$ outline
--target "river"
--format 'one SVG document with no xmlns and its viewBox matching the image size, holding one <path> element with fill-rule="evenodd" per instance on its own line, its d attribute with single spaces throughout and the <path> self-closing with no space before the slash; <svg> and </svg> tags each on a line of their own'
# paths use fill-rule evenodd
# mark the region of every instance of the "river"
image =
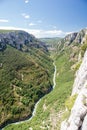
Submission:
<svg viewBox="0 0 87 130">
<path fill-rule="evenodd" d="M 30 121 L 34 116 L 35 116 L 38 104 L 40 103 L 43 97 L 35 104 L 35 105 L 32 115 L 29 119 L 26 120 L 13 123 L 10 124 L 19 124 Z M 53 79 L 53 90 L 55 88 L 56 84 L 56 66 L 54 62 L 53 64 L 55 69 Z M 0 130 L 5 130 L 3 129 L 5 128 L 1 129 Z"/>
</svg>

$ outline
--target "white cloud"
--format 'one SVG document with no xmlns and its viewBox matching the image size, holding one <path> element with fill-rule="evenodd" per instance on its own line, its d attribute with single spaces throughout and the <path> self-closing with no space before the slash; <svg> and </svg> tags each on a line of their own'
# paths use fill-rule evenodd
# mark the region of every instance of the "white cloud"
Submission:
<svg viewBox="0 0 87 130">
<path fill-rule="evenodd" d="M 29 19 L 30 17 L 31 16 L 25 13 L 20 14 L 26 19 Z"/>
<path fill-rule="evenodd" d="M 25 0 L 26 5 L 28 2 L 29 4 L 29 0 Z"/>
<path fill-rule="evenodd" d="M 0 27 L 0 29 L 4 29 L 7 30 L 5 29 L 10 30 L 23 30 L 31 34 L 32 34 L 38 38 L 51 37 L 62 37 L 66 35 L 66 33 L 67 33 L 69 32 L 64 32 L 60 30 L 47 30 L 33 29 L 26 29 L 22 28 L 10 27 Z"/>
<path fill-rule="evenodd" d="M 42 37 L 60 37 L 65 35 L 65 33 L 63 31 L 59 30 L 29 30 L 29 32 L 34 34 L 35 36 L 39 38 Z"/>
<path fill-rule="evenodd" d="M 29 30 L 25 30 L 39 38 L 50 37 L 61 37 L 65 36 L 66 32 L 64 32 L 60 30 L 43 30 L 35 29 L 31 29 Z"/>
<path fill-rule="evenodd" d="M 0 26 L 0 29 L 7 30 L 20 30 L 20 28 L 18 28 L 10 26 L 6 27 L 8 26 L 4 27 L 6 26 Z"/>
<path fill-rule="evenodd" d="M 33 23 L 29 23 L 29 26 L 35 26 L 37 24 Z"/>
<path fill-rule="evenodd" d="M 0 19 L 0 23 L 8 23 L 10 21 L 5 19 Z"/>
<path fill-rule="evenodd" d="M 68 35 L 72 33 L 75 33 L 73 32 L 66 32 L 66 35 Z"/>
</svg>

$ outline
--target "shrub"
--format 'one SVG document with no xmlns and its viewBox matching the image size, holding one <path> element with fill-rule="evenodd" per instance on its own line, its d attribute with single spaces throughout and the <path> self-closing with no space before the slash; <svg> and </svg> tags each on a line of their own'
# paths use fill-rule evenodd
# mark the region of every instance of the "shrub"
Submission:
<svg viewBox="0 0 87 130">
<path fill-rule="evenodd" d="M 78 62 L 75 66 L 74 70 L 77 71 L 79 68 L 82 62 L 81 60 L 80 62 Z"/>
<path fill-rule="evenodd" d="M 83 58 L 85 52 L 87 48 L 87 43 L 86 41 L 83 45 L 82 43 L 81 50 L 81 54 Z"/>
<path fill-rule="evenodd" d="M 29 99 L 28 99 L 24 97 L 23 97 L 21 101 L 24 105 L 28 106 L 29 104 Z"/>
<path fill-rule="evenodd" d="M 21 111 L 19 107 L 15 106 L 13 106 L 11 111 L 13 115 L 21 113 Z"/>
<path fill-rule="evenodd" d="M 81 46 L 81 50 L 85 52 L 87 48 L 87 43 L 86 43 Z"/>
<path fill-rule="evenodd" d="M 77 94 L 76 94 L 72 96 L 71 96 L 66 100 L 65 105 L 68 110 L 68 111 L 72 111 L 71 110 L 77 97 Z"/>
</svg>

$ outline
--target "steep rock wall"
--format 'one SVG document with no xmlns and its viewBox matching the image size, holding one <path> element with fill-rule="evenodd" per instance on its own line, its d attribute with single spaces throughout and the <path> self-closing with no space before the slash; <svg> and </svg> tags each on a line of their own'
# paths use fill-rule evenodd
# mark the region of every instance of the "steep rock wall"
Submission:
<svg viewBox="0 0 87 130">
<path fill-rule="evenodd" d="M 61 126 L 61 130 L 87 130 L 87 51 L 86 51 L 84 56 L 83 61 L 77 73 L 76 72 L 76 77 L 73 87 L 72 95 L 78 94 L 76 95 L 78 95 L 75 102 L 70 114 L 69 118 L 66 120 L 62 122 Z"/>
<path fill-rule="evenodd" d="M 69 45 L 74 42 L 75 43 L 82 44 L 83 43 L 85 39 L 85 35 L 87 34 L 87 28 L 83 29 L 81 31 L 72 33 L 67 35 L 64 39 L 65 44 L 68 45 Z"/>
<path fill-rule="evenodd" d="M 42 48 L 47 51 L 47 47 L 46 47 L 45 43 L 40 41 L 32 35 L 24 31 L 18 30 L 14 31 L 16 30 L 12 31 L 11 31 L 3 33 L 4 32 L 0 33 L 0 51 L 2 51 L 7 47 L 5 46 L 9 45 L 16 48 L 16 49 L 24 51 L 27 51 L 29 47 Z"/>
</svg>

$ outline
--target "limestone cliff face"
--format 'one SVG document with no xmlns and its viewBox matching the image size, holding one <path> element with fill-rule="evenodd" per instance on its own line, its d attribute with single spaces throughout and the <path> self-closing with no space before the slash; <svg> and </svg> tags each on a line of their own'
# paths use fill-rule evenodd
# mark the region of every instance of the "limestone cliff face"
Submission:
<svg viewBox="0 0 87 130">
<path fill-rule="evenodd" d="M 66 44 L 67 45 L 71 44 L 75 39 L 78 33 L 70 33 L 72 34 L 68 34 L 64 39 L 64 41 Z"/>
<path fill-rule="evenodd" d="M 63 51 L 66 47 L 71 46 L 73 46 L 73 44 L 78 45 L 80 45 L 84 43 L 86 39 L 87 32 L 87 28 L 83 29 L 78 32 L 71 33 L 66 36 L 58 41 L 58 51 L 61 51 L 59 50 Z"/>
<path fill-rule="evenodd" d="M 42 48 L 47 51 L 46 45 L 42 42 L 40 41 L 32 35 L 24 31 L 18 30 L 19 31 L 15 30 L 17 31 L 13 30 L 15 31 L 4 32 L 0 33 L 0 51 L 4 50 L 6 48 L 7 44 L 12 46 L 13 47 L 14 47 L 19 50 L 26 51 L 30 48 L 28 47 Z"/>
<path fill-rule="evenodd" d="M 79 44 L 84 43 L 82 42 L 86 39 L 84 39 L 87 31 L 87 29 L 82 29 L 81 31 L 73 33 L 67 35 L 64 39 L 65 44 L 68 45 L 74 42 L 74 43 L 78 43 Z"/>
<path fill-rule="evenodd" d="M 78 95 L 75 102 L 70 114 L 69 118 L 63 122 L 62 122 L 61 126 L 61 130 L 87 130 L 87 50 L 86 50 L 82 63 L 77 73 L 76 72 L 76 77 L 73 87 L 72 96 L 76 94 Z"/>
<path fill-rule="evenodd" d="M 78 32 L 74 42 L 79 43 L 83 43 L 85 35 L 86 35 L 87 29 L 83 29 L 79 32 Z"/>
<path fill-rule="evenodd" d="M 71 96 L 72 98 L 75 95 L 77 95 L 77 97 L 73 106 L 70 112 L 70 114 L 68 118 L 64 121 L 62 122 L 61 126 L 61 130 L 87 130 L 87 51 L 86 49 L 84 56 L 82 60 L 82 62 L 78 71 L 76 72 L 75 79 L 73 86 L 73 88 Z M 87 29 L 85 29 L 78 33 L 74 41 L 78 43 L 80 42 L 82 45 L 86 39 L 87 33 Z M 68 109 L 65 110 L 68 111 Z"/>
<path fill-rule="evenodd" d="M 79 69 L 76 73 L 76 77 L 73 87 L 72 95 L 77 94 L 75 93 L 79 94 L 82 89 L 82 87 L 83 89 L 85 85 L 87 80 L 87 52 L 86 50 L 83 61 Z"/>
</svg>

